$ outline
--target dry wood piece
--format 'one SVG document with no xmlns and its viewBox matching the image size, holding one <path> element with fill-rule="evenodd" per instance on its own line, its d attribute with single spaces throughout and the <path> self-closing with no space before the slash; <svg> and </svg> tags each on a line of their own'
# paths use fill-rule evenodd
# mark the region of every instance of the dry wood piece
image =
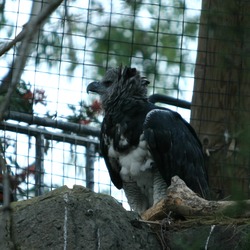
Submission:
<svg viewBox="0 0 250 250">
<path fill-rule="evenodd" d="M 185 183 L 178 176 L 174 176 L 171 181 L 171 184 L 167 190 L 166 197 L 160 201 L 155 205 L 146 211 L 141 215 L 142 219 L 149 221 L 156 220 L 160 220 L 167 217 L 168 212 L 174 212 L 174 213 L 185 217 L 206 216 L 215 216 L 219 214 L 232 217 L 246 217 L 250 216 L 250 200 L 238 201 L 209 201 L 204 199 L 200 197 L 187 187 Z"/>
</svg>

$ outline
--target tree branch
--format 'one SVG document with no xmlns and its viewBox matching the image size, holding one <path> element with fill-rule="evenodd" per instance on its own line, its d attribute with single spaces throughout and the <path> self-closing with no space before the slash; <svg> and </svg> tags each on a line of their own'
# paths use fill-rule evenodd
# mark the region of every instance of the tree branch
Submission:
<svg viewBox="0 0 250 250">
<path fill-rule="evenodd" d="M 23 40 L 19 48 L 19 54 L 18 58 L 13 65 L 13 74 L 9 85 L 8 90 L 1 104 L 0 109 L 0 120 L 2 120 L 4 112 L 9 105 L 11 97 L 17 85 L 20 80 L 22 72 L 26 64 L 28 56 L 30 52 L 32 44 L 30 42 L 37 33 L 40 27 L 55 9 L 60 5 L 63 0 L 51 0 L 36 17 L 32 17 L 29 22 L 25 25 L 23 29 L 19 34 L 13 41 L 0 51 L 0 56 L 3 51 L 5 52 L 9 49 L 18 41 Z"/>
<path fill-rule="evenodd" d="M 13 40 L 9 42 L 4 44 L 0 50 L 0 57 L 12 48 L 16 43 L 21 41 L 26 37 L 31 34 L 32 34 L 32 37 L 30 37 L 30 39 L 33 37 L 39 29 L 39 25 L 40 27 L 44 22 L 63 1 L 64 0 L 51 0 L 50 2 L 43 10 L 40 14 L 33 18 L 31 18 L 29 22 L 24 25 L 22 30 Z"/>
<path fill-rule="evenodd" d="M 178 176 L 174 176 L 171 181 L 171 184 L 167 190 L 166 194 L 166 198 L 163 199 L 142 214 L 142 219 L 151 221 L 164 219 L 169 212 L 172 212 L 187 219 L 196 217 L 198 218 L 202 218 L 207 216 L 216 218 L 218 215 L 223 216 L 234 218 L 243 217 L 250 217 L 250 200 L 232 201 L 209 201 L 202 198 L 198 196 L 190 189 L 186 185 Z"/>
</svg>

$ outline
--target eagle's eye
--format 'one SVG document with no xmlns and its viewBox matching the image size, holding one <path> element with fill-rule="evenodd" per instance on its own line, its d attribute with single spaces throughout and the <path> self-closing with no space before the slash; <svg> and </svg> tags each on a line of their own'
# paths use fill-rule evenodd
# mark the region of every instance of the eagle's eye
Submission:
<svg viewBox="0 0 250 250">
<path fill-rule="evenodd" d="M 112 85 L 112 81 L 103 81 L 103 85 L 106 87 L 108 87 Z"/>
</svg>

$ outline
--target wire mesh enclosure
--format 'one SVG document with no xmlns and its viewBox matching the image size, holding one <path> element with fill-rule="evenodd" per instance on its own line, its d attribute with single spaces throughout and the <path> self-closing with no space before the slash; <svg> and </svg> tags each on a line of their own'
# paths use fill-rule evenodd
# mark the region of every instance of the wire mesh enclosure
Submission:
<svg viewBox="0 0 250 250">
<path fill-rule="evenodd" d="M 80 184 L 98 192 L 104 192 L 112 195 L 126 205 L 126 199 L 123 193 L 112 186 L 104 163 L 99 153 L 99 146 L 98 136 L 102 119 L 102 113 L 99 100 L 93 95 L 87 95 L 86 87 L 89 82 L 102 77 L 107 68 L 128 65 L 136 68 L 151 81 L 148 92 L 152 101 L 178 111 L 186 120 L 191 122 L 201 140 L 207 160 L 211 189 L 221 197 L 232 194 L 233 187 L 249 196 L 249 160 L 247 147 L 246 134 L 249 116 L 248 92 L 248 59 L 247 54 L 249 42 L 249 16 L 245 10 L 249 9 L 248 1 L 237 1 L 229 0 L 230 4 L 219 4 L 218 1 L 184 0 L 154 1 L 150 0 L 130 1 L 103 1 L 99 0 L 79 1 L 14 0 L 1 2 L 1 26 L 0 33 L 1 43 L 0 74 L 1 118 L 5 120 L 1 122 L 1 175 L 7 171 L 10 179 L 10 185 L 14 193 L 13 199 L 26 199 L 43 193 L 62 185 Z"/>
</svg>

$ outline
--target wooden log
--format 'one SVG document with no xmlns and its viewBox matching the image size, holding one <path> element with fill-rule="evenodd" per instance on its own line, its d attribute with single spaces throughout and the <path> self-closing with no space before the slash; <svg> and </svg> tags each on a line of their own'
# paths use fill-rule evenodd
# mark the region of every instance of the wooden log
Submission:
<svg viewBox="0 0 250 250">
<path fill-rule="evenodd" d="M 211 216 L 217 217 L 218 215 L 231 217 L 235 218 L 240 217 L 250 217 L 250 200 L 228 201 L 230 200 L 218 201 L 212 201 L 206 200 L 200 197 L 190 189 L 186 185 L 178 176 L 174 176 L 171 181 L 171 184 L 168 188 L 166 192 L 166 198 L 162 199 L 156 204 L 152 207 L 144 212 L 141 216 L 143 220 L 150 221 L 161 220 L 167 217 L 170 212 L 186 218 L 190 217 Z"/>
</svg>

